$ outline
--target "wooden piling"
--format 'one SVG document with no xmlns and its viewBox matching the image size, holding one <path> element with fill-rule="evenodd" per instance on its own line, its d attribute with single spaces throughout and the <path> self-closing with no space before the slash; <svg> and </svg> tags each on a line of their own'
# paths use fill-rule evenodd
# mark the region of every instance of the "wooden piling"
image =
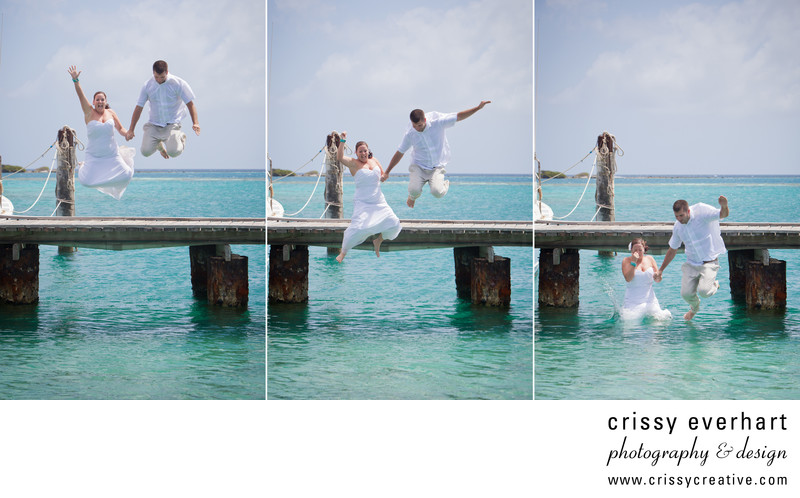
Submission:
<svg viewBox="0 0 800 498">
<path fill-rule="evenodd" d="M 476 245 L 472 247 L 453 247 L 455 270 L 455 275 L 457 298 L 471 299 L 472 292 L 471 287 L 472 274 L 471 265 L 472 259 L 479 256 L 479 249 Z"/>
<path fill-rule="evenodd" d="M 510 258 L 494 256 L 492 261 L 483 257 L 475 257 L 471 259 L 470 269 L 471 273 L 471 282 L 470 286 L 472 303 L 489 306 L 506 307 L 510 306 L 511 287 L 510 282 Z"/>
<path fill-rule="evenodd" d="M 57 132 L 57 176 L 55 192 L 56 198 L 56 216 L 75 216 L 75 197 L 74 174 L 76 166 L 75 137 L 75 132 L 69 126 L 65 126 Z M 76 251 L 76 247 L 58 246 L 58 253 L 68 253 Z"/>
<path fill-rule="evenodd" d="M 308 285 L 309 255 L 308 246 L 304 245 L 293 246 L 287 245 L 270 245 L 269 260 L 268 293 L 270 302 L 308 302 Z"/>
<path fill-rule="evenodd" d="M 224 256 L 213 256 L 208 258 L 207 270 L 208 274 L 207 287 L 207 297 L 210 304 L 225 307 L 247 307 L 249 296 L 248 269 L 248 257 L 239 255 L 231 254 L 229 260 Z"/>
<path fill-rule="evenodd" d="M 765 265 L 762 261 L 748 261 L 746 269 L 746 301 L 748 309 L 759 309 L 782 310 L 786 309 L 786 299 L 787 295 L 786 282 L 786 261 L 769 258 L 769 264 Z"/>
<path fill-rule="evenodd" d="M 615 195 L 614 188 L 614 175 L 617 169 L 615 160 L 616 144 L 614 136 L 605 131 L 597 137 L 596 166 L 597 164 L 596 184 L 596 190 L 595 197 L 597 214 L 596 219 L 599 221 L 615 221 L 615 216 L 614 199 Z M 598 254 L 606 256 L 612 256 L 616 253 L 609 251 L 599 251 Z"/>
<path fill-rule="evenodd" d="M 326 143 L 325 170 L 325 189 L 324 193 L 326 209 L 324 218 L 339 219 L 343 218 L 343 177 L 344 167 L 337 159 L 337 151 L 340 140 L 339 132 L 333 131 L 327 136 Z M 327 248 L 327 254 L 335 256 L 339 254 L 339 248 Z"/>
<path fill-rule="evenodd" d="M 571 249 L 564 250 L 558 249 L 540 249 L 539 262 L 539 273 L 538 302 L 540 306 L 547 306 L 565 308 L 577 307 L 579 303 L 579 250 Z"/>
<path fill-rule="evenodd" d="M 33 304 L 38 302 L 39 278 L 39 249 L 37 244 L 1 244 L 0 249 L 0 302 L 12 304 Z"/>
</svg>

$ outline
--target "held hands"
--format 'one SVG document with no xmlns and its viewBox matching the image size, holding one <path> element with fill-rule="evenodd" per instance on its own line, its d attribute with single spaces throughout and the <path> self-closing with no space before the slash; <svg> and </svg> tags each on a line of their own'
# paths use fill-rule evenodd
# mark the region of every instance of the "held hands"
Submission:
<svg viewBox="0 0 800 498">
<path fill-rule="evenodd" d="M 126 141 L 130 141 L 135 135 L 134 136 L 134 132 L 132 128 L 126 132 L 125 135 Z"/>
<path fill-rule="evenodd" d="M 662 281 L 662 271 L 660 270 L 656 270 L 654 274 L 654 281 L 657 283 Z"/>
</svg>

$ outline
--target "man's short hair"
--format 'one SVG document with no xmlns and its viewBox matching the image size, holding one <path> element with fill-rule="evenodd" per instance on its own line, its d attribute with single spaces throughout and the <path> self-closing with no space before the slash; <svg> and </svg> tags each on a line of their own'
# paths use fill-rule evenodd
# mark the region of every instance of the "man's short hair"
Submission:
<svg viewBox="0 0 800 498">
<path fill-rule="evenodd" d="M 167 62 L 162 60 L 157 60 L 153 65 L 153 71 L 158 74 L 162 74 L 167 71 L 168 71 L 168 66 Z"/>
<path fill-rule="evenodd" d="M 673 210 L 675 213 L 679 212 L 683 210 L 688 210 L 689 206 L 687 201 L 685 200 L 680 199 L 680 200 L 675 201 L 673 205 Z"/>
<path fill-rule="evenodd" d="M 414 109 L 410 114 L 410 120 L 414 123 L 418 123 L 419 121 L 424 119 L 425 117 L 424 111 L 420 109 Z"/>
</svg>

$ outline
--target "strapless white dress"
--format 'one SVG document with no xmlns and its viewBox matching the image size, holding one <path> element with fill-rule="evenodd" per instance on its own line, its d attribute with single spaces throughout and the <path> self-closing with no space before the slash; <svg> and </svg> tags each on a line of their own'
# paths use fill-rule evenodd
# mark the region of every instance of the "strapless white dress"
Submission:
<svg viewBox="0 0 800 498">
<path fill-rule="evenodd" d="M 636 270 L 633 279 L 627 283 L 621 315 L 625 319 L 639 319 L 645 316 L 649 316 L 659 320 L 664 320 L 672 318 L 671 312 L 660 307 L 658 300 L 653 289 L 654 277 L 654 269 L 651 267 L 644 271 Z"/>
<path fill-rule="evenodd" d="M 115 126 L 112 118 L 103 123 L 94 119 L 87 124 L 88 143 L 85 152 L 85 161 L 78 169 L 78 179 L 81 184 L 88 187 L 94 188 L 119 200 L 122 196 L 134 173 L 133 160 L 135 149 L 125 146 L 118 146 L 114 136 Z"/>
<path fill-rule="evenodd" d="M 397 237 L 401 230 L 400 221 L 386 201 L 380 187 L 380 180 L 381 174 L 379 169 L 359 169 L 354 176 L 355 186 L 354 209 L 350 224 L 344 233 L 342 247 L 345 252 L 363 242 L 370 236 L 380 233 L 385 240 L 391 240 Z"/>
</svg>

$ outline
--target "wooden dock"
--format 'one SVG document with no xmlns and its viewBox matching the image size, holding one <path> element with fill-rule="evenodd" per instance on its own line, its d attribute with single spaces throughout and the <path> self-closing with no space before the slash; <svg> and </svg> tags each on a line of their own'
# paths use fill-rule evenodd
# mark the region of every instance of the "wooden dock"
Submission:
<svg viewBox="0 0 800 498">
<path fill-rule="evenodd" d="M 674 222 L 596 222 L 536 221 L 535 226 L 535 245 L 540 251 L 538 266 L 539 270 L 539 305 L 560 307 L 578 307 L 579 285 L 579 250 L 614 251 L 627 254 L 630 241 L 637 236 L 647 240 L 650 254 L 664 254 L 667 250 Z M 742 223 L 720 222 L 721 234 L 727 250 L 731 292 L 733 300 L 746 302 L 748 308 L 786 309 L 786 262 L 771 258 L 769 251 L 775 249 L 800 249 L 800 223 Z"/>
<path fill-rule="evenodd" d="M 174 218 L 152 217 L 35 217 L 8 216 L 0 218 L 0 244 L 36 244 L 120 250 L 203 245 L 238 244 L 265 244 L 266 223 L 264 218 Z"/>
<path fill-rule="evenodd" d="M 583 249 L 603 251 L 628 251 L 628 243 L 635 237 L 643 237 L 648 243 L 652 254 L 663 254 L 667 249 L 674 222 L 600 222 L 536 221 L 535 226 L 535 247 L 543 249 Z M 800 223 L 735 223 L 721 222 L 720 228 L 727 250 L 784 249 L 800 249 Z"/>
<path fill-rule="evenodd" d="M 54 245 L 69 252 L 75 247 L 115 250 L 143 249 L 188 246 L 193 294 L 197 297 L 206 297 L 211 304 L 234 307 L 246 307 L 249 293 L 247 257 L 231 253 L 231 244 L 266 244 L 266 223 L 264 218 L 162 218 L 140 217 L 37 217 L 4 216 L 0 218 L 0 303 L 23 304 L 34 304 L 38 302 L 39 278 L 39 245 Z"/>
<path fill-rule="evenodd" d="M 533 246 L 533 221 L 433 220 L 401 220 L 402 230 L 396 239 L 382 242 L 381 251 L 482 246 Z M 350 219 L 305 219 L 271 218 L 267 219 L 267 242 L 272 245 L 304 245 L 341 248 L 343 233 L 350 223 Z M 372 250 L 372 243 L 366 242 L 357 248 Z"/>
<path fill-rule="evenodd" d="M 457 295 L 482 305 L 508 307 L 510 302 L 510 259 L 494 255 L 494 247 L 509 246 L 533 247 L 533 221 L 421 220 L 401 220 L 402 230 L 395 240 L 382 242 L 381 252 L 402 250 L 452 248 L 455 267 L 455 284 Z M 267 241 L 270 246 L 269 265 L 269 302 L 304 302 L 308 300 L 308 246 L 340 248 L 344 232 L 350 223 L 349 219 L 303 219 L 267 218 Z M 373 250 L 372 243 L 368 240 L 356 248 Z"/>
</svg>

